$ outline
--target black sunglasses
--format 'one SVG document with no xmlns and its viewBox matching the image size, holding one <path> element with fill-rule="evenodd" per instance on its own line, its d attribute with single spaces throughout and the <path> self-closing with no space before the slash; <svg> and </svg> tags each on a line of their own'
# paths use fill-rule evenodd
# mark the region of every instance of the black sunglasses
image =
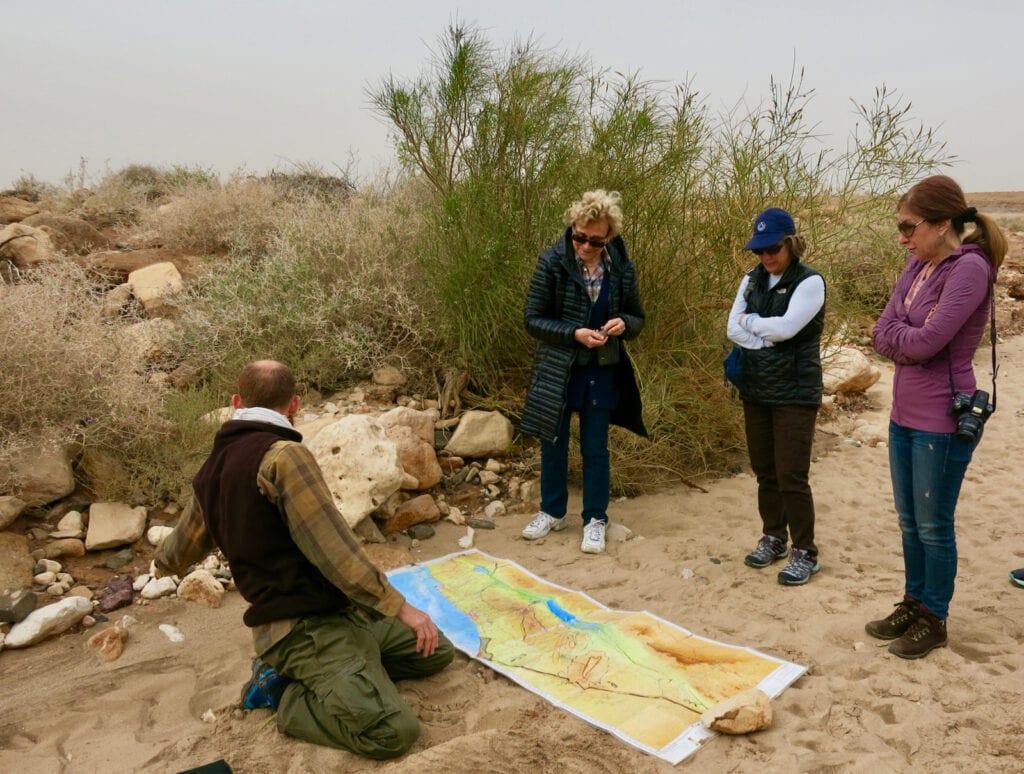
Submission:
<svg viewBox="0 0 1024 774">
<path fill-rule="evenodd" d="M 763 254 L 772 255 L 772 256 L 778 254 L 783 249 L 785 242 L 780 242 L 769 247 L 752 249 L 751 252 L 759 256 Z"/>
<path fill-rule="evenodd" d="M 599 249 L 603 248 L 607 245 L 609 240 L 606 240 L 593 237 L 588 237 L 585 235 L 573 232 L 571 236 L 572 241 L 581 245 L 585 243 L 589 244 L 591 247 Z"/>
<path fill-rule="evenodd" d="M 904 221 L 898 222 L 897 226 L 899 233 L 908 238 L 913 235 L 917 227 L 926 221 L 927 219 L 923 218 L 916 223 L 902 222 Z"/>
</svg>

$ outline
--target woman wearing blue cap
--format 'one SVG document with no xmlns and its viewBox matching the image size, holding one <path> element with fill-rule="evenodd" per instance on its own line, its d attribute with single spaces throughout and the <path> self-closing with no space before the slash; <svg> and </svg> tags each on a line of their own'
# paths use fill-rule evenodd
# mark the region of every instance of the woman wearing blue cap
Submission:
<svg viewBox="0 0 1024 774">
<path fill-rule="evenodd" d="M 788 211 L 771 207 L 755 219 L 754 234 L 745 247 L 759 257 L 760 263 L 743 277 L 728 318 L 728 337 L 741 348 L 740 397 L 743 402 L 748 453 L 758 484 L 758 507 L 762 522 L 762 536 L 755 550 L 744 558 L 747 566 L 762 569 L 789 555 L 788 541 L 792 539 L 792 556 L 777 578 L 783 585 L 803 585 L 819 570 L 818 551 L 814 541 L 815 511 L 808 477 L 817 412 L 821 404 L 822 382 L 820 339 L 824 323 L 825 283 L 820 274 L 799 261 L 807 247 Z"/>
</svg>

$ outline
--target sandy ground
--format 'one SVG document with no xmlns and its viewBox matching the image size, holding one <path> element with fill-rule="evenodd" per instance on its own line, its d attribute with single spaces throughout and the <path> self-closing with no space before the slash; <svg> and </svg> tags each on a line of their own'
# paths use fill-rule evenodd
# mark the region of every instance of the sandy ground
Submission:
<svg viewBox="0 0 1024 774">
<path fill-rule="evenodd" d="M 131 607 L 138 622 L 120 660 L 103 664 L 84 646 L 90 632 L 72 632 L 32 648 L 0 652 L 0 772 L 176 772 L 223 758 L 238 772 L 541 772 L 567 774 L 668 772 L 676 768 L 720 772 L 1024 772 L 1024 591 L 1008 582 L 1007 571 L 1024 565 L 1024 502 L 1019 461 L 1024 455 L 1024 335 L 1001 343 L 999 405 L 967 474 L 957 514 L 959 577 L 949 619 L 949 645 L 916 662 L 899 660 L 863 631 L 865 621 L 886 615 L 902 593 L 900 538 L 893 510 L 886 449 L 848 443 L 855 421 L 887 426 L 892 368 L 883 364 L 883 380 L 867 393 L 858 416 L 840 415 L 821 424 L 819 455 L 811 469 L 822 571 L 806 587 L 780 587 L 775 569 L 756 571 L 741 562 L 760 536 L 753 477 L 742 475 L 613 503 L 609 514 L 637 536 L 597 557 L 580 553 L 581 526 L 577 516 L 568 530 L 530 544 L 518 536 L 529 515 L 502 517 L 495 531 L 476 531 L 478 549 L 512 560 L 551 582 L 586 592 L 605 605 L 622 610 L 644 609 L 706 637 L 756 648 L 810 669 L 774 702 L 774 727 L 747 737 L 718 737 L 677 767 L 661 762 L 580 721 L 460 654 L 446 672 L 425 681 L 402 683 L 401 691 L 420 716 L 424 733 L 409 754 L 397 761 L 378 763 L 281 736 L 268 710 L 238 710 L 239 690 L 249 675 L 252 641 L 241 620 L 244 602 L 233 592 L 219 611 L 172 599 Z M 455 552 L 464 530 L 444 522 L 430 541 L 371 547 L 386 568 Z M 1012 255 L 1024 252 L 1020 218 L 1024 194 L 971 194 L 980 207 L 1008 212 Z M 1000 308 L 1000 331 L 1024 329 L 1017 302 Z M 988 383 L 988 348 L 983 344 L 976 361 L 980 386 Z M 176 624 L 187 639 L 173 644 L 157 627 L 162 623 Z M 1008 288 L 1024 270 L 1019 264 L 1001 273 Z"/>
<path fill-rule="evenodd" d="M 862 631 L 865 621 L 887 614 L 901 594 L 902 566 L 885 450 L 842 441 L 849 418 L 823 427 L 840 433 L 812 466 L 822 570 L 807 587 L 779 586 L 774 572 L 746 569 L 741 560 L 758 538 L 754 480 L 748 475 L 704 483 L 705 492 L 685 487 L 612 504 L 611 518 L 630 527 L 637 537 L 595 557 L 579 552 L 580 525 L 531 544 L 518 537 L 527 516 L 505 516 L 494 532 L 478 531 L 478 549 L 516 562 L 558 584 L 586 591 L 613 609 L 645 609 L 705 636 L 754 648 L 810 667 L 775 703 L 775 726 L 747 737 L 718 737 L 678 767 L 706 771 L 1022 771 L 1024 765 L 1024 591 L 1008 583 L 1007 570 L 1024 565 L 1024 501 L 1019 484 L 1024 435 L 1020 431 L 1024 397 L 1024 337 L 1002 345 L 999 405 L 968 473 L 957 516 L 961 568 L 949 623 L 950 645 L 915 663 L 895 658 Z M 240 619 L 244 604 L 234 592 L 219 611 L 171 599 L 131 608 L 139 622 L 121 659 L 106 665 L 84 648 L 87 633 L 68 634 L 31 649 L 0 653 L 0 772 L 174 772 L 224 757 L 236 771 L 528 772 L 664 772 L 674 768 L 555 708 L 462 655 L 440 676 L 400 687 L 423 721 L 423 735 L 407 757 L 383 764 L 289 739 L 277 732 L 269 710 L 244 713 L 236 708 L 240 687 L 248 676 L 252 642 Z M 428 559 L 456 551 L 461 529 L 442 522 L 435 537 L 412 549 L 390 545 L 393 562 Z M 888 368 L 859 419 L 885 425 L 891 376 Z M 184 643 L 171 643 L 156 626 L 172 622 L 187 635 Z M 987 380 L 986 349 L 977 360 L 980 382 Z M 209 709 L 217 720 L 200 719 Z"/>
</svg>

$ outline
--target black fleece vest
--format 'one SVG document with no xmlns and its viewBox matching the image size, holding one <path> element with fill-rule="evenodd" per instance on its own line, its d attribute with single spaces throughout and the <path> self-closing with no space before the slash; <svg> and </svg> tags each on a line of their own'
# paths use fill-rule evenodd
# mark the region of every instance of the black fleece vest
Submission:
<svg viewBox="0 0 1024 774">
<path fill-rule="evenodd" d="M 293 542 L 282 514 L 257 488 L 257 474 L 264 456 L 274 442 L 281 440 L 301 442 L 301 435 L 293 430 L 263 422 L 231 420 L 225 423 L 215 437 L 212 452 L 193 480 L 195 495 L 202 508 L 209 533 L 229 562 L 235 583 L 243 597 L 251 605 L 242 618 L 250 628 L 276 620 L 337 612 L 350 604 L 348 598 L 322 575 Z"/>
<path fill-rule="evenodd" d="M 817 314 L 792 338 L 764 349 L 743 351 L 740 397 L 749 402 L 770 405 L 795 405 L 820 406 L 822 390 L 822 370 L 820 358 L 820 339 L 824 327 L 825 309 L 824 304 Z M 746 312 L 754 312 L 763 317 L 784 316 L 797 285 L 809 278 L 820 274 L 794 259 L 774 288 L 768 286 L 768 272 L 760 265 L 749 274 Z"/>
</svg>

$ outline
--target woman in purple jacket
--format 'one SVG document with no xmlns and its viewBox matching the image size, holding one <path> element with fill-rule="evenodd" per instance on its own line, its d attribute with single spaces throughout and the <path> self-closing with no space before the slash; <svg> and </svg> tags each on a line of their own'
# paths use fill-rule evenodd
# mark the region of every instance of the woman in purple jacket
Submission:
<svg viewBox="0 0 1024 774">
<path fill-rule="evenodd" d="M 902 535 L 905 572 L 905 595 L 888 617 L 865 625 L 870 636 L 893 641 L 888 651 L 901 658 L 916 659 L 947 643 L 946 621 L 957 569 L 954 513 L 963 478 L 990 411 L 987 394 L 978 390 L 971 362 L 989 317 L 995 276 L 1008 248 L 1005 236 L 994 220 L 967 206 L 963 191 L 952 178 L 932 175 L 911 187 L 898 202 L 899 242 L 910 252 L 907 264 L 874 330 L 874 348 L 896 364 L 889 436 L 889 454 L 895 506 Z M 964 237 L 965 223 L 976 226 Z"/>
</svg>

